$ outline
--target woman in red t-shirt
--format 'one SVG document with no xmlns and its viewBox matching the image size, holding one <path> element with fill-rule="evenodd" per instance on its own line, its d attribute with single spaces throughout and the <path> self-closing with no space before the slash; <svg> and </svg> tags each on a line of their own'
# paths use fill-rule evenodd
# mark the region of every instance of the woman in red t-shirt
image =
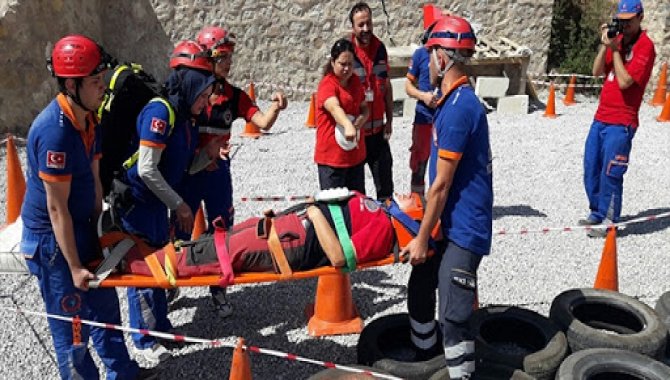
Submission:
<svg viewBox="0 0 670 380">
<path fill-rule="evenodd" d="M 316 97 L 316 121 L 317 127 L 314 159 L 318 166 L 320 189 L 327 189 L 337 187 L 345 187 L 365 194 L 364 165 L 366 154 L 364 141 L 361 141 L 360 130 L 368 118 L 369 112 L 365 100 L 364 90 L 358 78 L 353 75 L 354 48 L 350 40 L 340 39 L 333 45 L 329 62 L 324 66 L 324 75 L 319 85 Z"/>
</svg>

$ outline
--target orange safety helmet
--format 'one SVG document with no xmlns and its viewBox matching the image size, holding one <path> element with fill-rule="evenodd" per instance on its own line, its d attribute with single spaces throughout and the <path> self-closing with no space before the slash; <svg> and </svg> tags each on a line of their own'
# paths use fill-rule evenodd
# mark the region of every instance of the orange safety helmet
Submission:
<svg viewBox="0 0 670 380">
<path fill-rule="evenodd" d="M 197 34 L 197 42 L 205 48 L 210 50 L 215 57 L 217 53 L 224 52 L 233 52 L 236 42 L 236 35 L 233 33 L 229 33 L 225 28 L 214 26 L 206 26 Z"/>
<path fill-rule="evenodd" d="M 97 74 L 108 68 L 109 57 L 96 42 L 85 36 L 81 35 L 68 35 L 57 41 L 53 49 L 51 57 L 47 61 L 47 67 L 53 76 L 63 78 L 81 78 Z"/>
<path fill-rule="evenodd" d="M 435 23 L 426 43 L 426 48 L 436 47 L 440 47 L 448 49 L 461 50 L 459 49 L 475 51 L 476 37 L 471 25 L 468 21 L 461 17 L 452 15 L 445 15 Z"/>
<path fill-rule="evenodd" d="M 424 215 L 423 203 L 420 197 L 417 193 L 412 193 L 409 198 L 400 203 L 399 204 L 400 209 L 412 219 L 420 223 Z M 399 221 L 395 217 L 391 217 L 392 222 L 399 248 L 403 249 L 415 236 Z M 442 235 L 439 220 L 431 233 L 432 238 L 435 240 L 442 240 Z"/>
<path fill-rule="evenodd" d="M 194 41 L 185 40 L 178 43 L 175 47 L 171 56 L 169 64 L 170 68 L 175 69 L 179 67 L 186 67 L 208 71 L 212 71 L 212 65 L 208 58 L 208 55 L 201 45 Z"/>
</svg>

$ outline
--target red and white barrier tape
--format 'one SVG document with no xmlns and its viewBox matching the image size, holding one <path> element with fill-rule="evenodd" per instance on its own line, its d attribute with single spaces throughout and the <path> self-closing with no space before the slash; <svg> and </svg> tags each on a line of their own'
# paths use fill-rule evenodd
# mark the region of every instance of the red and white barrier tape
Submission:
<svg viewBox="0 0 670 380">
<path fill-rule="evenodd" d="M 111 324 L 79 319 L 78 322 L 94 327 L 120 331 L 130 333 L 138 333 L 144 335 L 152 336 L 177 342 L 196 343 L 209 345 L 216 348 L 221 347 L 235 348 L 237 344 L 227 343 L 221 340 L 215 340 L 198 338 L 143 329 L 139 329 Z M 378 378 L 394 380 L 401 380 L 400 378 L 393 376 L 369 371 L 343 365 L 336 364 L 332 362 L 325 362 L 275 350 L 261 348 L 256 346 L 242 345 L 243 349 L 259 354 L 263 354 L 277 357 L 285 359 L 289 361 L 298 361 L 318 365 L 327 368 L 335 368 L 355 373 L 360 373 Z M 41 312 L 29 311 L 17 308 L 0 307 L 0 310 L 11 311 L 21 314 L 25 314 L 50 318 L 67 322 L 73 323 L 74 318 Z"/>
<path fill-rule="evenodd" d="M 509 231 L 505 229 L 498 230 L 494 235 L 521 235 L 535 233 L 542 233 L 544 234 L 554 232 L 570 232 L 580 230 L 588 231 L 613 227 L 622 227 L 627 225 L 655 220 L 670 217 L 670 212 L 637 218 L 628 221 L 604 225 L 577 226 L 555 227 L 547 227 L 536 229 L 529 229 L 525 228 L 515 231 Z"/>
<path fill-rule="evenodd" d="M 572 87 L 577 88 L 601 88 L 603 84 L 576 84 Z M 547 86 L 551 85 L 552 82 L 548 81 L 534 80 L 530 80 L 534 84 L 540 85 Z M 565 88 L 569 87 L 569 84 L 564 83 L 558 84 L 559 83 L 554 83 L 554 87 L 557 88 Z"/>
<path fill-rule="evenodd" d="M 271 91 L 281 90 L 285 92 L 296 93 L 302 93 L 311 94 L 317 91 L 315 88 L 309 88 L 305 85 L 295 87 L 288 85 L 277 84 L 268 82 L 264 82 L 254 82 L 255 87 L 267 87 Z"/>
<path fill-rule="evenodd" d="M 557 73 L 553 74 L 549 73 L 550 74 L 544 73 L 527 73 L 528 76 L 535 78 L 556 78 L 554 77 L 563 78 L 569 78 L 573 76 L 577 78 L 586 79 L 601 79 L 604 77 L 600 76 L 596 76 L 577 74 L 565 74 Z"/>
<path fill-rule="evenodd" d="M 258 196 L 244 197 L 240 198 L 242 202 L 259 201 L 259 202 L 266 201 L 292 201 L 307 200 L 313 196 L 307 195 L 301 195 L 297 196 Z"/>
</svg>

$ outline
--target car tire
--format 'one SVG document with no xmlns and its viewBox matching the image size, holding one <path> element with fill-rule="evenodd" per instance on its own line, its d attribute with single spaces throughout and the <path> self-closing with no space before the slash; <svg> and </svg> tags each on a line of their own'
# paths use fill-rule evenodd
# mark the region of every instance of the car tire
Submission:
<svg viewBox="0 0 670 380">
<path fill-rule="evenodd" d="M 442 351 L 432 358 L 424 361 L 412 361 L 414 353 L 414 347 L 410 339 L 410 328 L 409 315 L 405 313 L 383 316 L 373 321 L 364 328 L 360 335 L 357 347 L 358 363 L 362 365 L 369 366 L 380 369 L 396 376 L 412 380 L 425 380 L 442 368 L 446 367 L 446 360 Z M 412 359 L 402 358 L 399 352 L 408 354 Z M 437 342 L 441 341 L 440 335 Z"/>
<path fill-rule="evenodd" d="M 561 365 L 557 373 L 556 380 L 574 380 L 623 378 L 628 379 L 661 380 L 670 379 L 670 368 L 664 364 L 648 357 L 634 352 L 608 348 L 597 348 L 581 350 L 567 357 Z"/>
<path fill-rule="evenodd" d="M 586 288 L 569 290 L 560 294 L 553 300 L 550 311 L 550 317 L 566 334 L 570 349 L 574 352 L 591 348 L 613 348 L 635 352 L 655 358 L 661 357 L 665 349 L 667 330 L 653 309 L 641 302 L 631 297 L 614 291 Z"/>
<path fill-rule="evenodd" d="M 470 321 L 471 330 L 475 338 L 475 356 L 477 360 L 477 368 L 490 369 L 497 365 L 512 370 L 508 375 L 512 375 L 513 369 L 518 369 L 535 378 L 542 380 L 549 380 L 553 379 L 557 369 L 568 352 L 568 347 L 566 337 L 555 324 L 545 317 L 533 311 L 517 307 L 505 306 L 490 306 L 476 311 Z"/>
</svg>

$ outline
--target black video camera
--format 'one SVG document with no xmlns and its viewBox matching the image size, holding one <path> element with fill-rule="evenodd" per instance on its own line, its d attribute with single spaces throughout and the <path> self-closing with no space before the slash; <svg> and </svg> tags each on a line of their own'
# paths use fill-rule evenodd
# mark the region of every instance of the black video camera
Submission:
<svg viewBox="0 0 670 380">
<path fill-rule="evenodd" d="M 613 18 L 611 23 L 607 24 L 607 36 L 609 39 L 613 39 L 615 37 L 619 34 L 623 32 L 623 25 L 618 18 Z"/>
</svg>

